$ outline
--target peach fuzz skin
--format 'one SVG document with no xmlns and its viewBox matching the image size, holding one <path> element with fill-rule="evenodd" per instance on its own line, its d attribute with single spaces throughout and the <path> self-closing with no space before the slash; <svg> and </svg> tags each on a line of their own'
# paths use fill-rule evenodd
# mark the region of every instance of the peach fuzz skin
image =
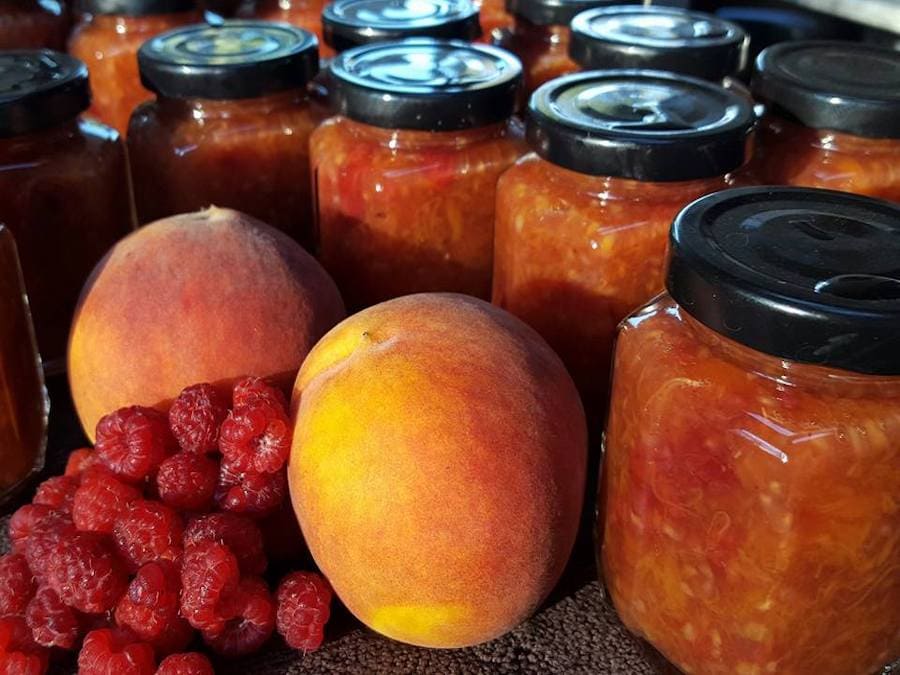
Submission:
<svg viewBox="0 0 900 675">
<path fill-rule="evenodd" d="M 328 333 L 310 353 L 297 376 L 292 402 L 295 430 L 288 474 L 292 501 L 311 553 L 347 607 L 364 623 L 386 636 L 423 647 L 454 648 L 480 643 L 502 635 L 533 614 L 557 582 L 573 548 L 582 505 L 586 466 L 586 422 L 577 392 L 561 361 L 536 332 L 511 315 L 480 300 L 456 294 L 420 294 L 389 301 L 352 316 Z"/>
<path fill-rule="evenodd" d="M 338 290 L 323 268 L 298 244 L 275 229 L 235 211 L 215 208 L 176 216 L 147 225 L 120 241 L 97 266 L 82 292 L 70 335 L 68 358 L 69 379 L 75 405 L 86 434 L 92 439 L 98 418 L 122 406 L 138 404 L 165 409 L 184 387 L 200 382 L 213 382 L 226 390 L 236 379 L 249 374 L 264 376 L 288 390 L 304 358 L 319 338 L 346 315 Z"/>
</svg>

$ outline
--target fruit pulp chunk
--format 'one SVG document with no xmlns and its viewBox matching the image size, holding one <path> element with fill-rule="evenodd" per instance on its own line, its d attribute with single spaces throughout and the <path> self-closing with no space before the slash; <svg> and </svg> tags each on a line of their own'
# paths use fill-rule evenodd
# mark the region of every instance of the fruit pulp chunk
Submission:
<svg viewBox="0 0 900 675">
<path fill-rule="evenodd" d="M 490 296 L 496 186 L 499 176 L 526 151 L 519 124 L 511 123 L 457 132 L 404 131 L 380 129 L 338 117 L 327 121 L 312 134 L 311 158 L 317 193 L 317 218 L 320 260 L 336 281 L 349 308 L 358 309 L 403 295 L 435 291 L 464 293 L 485 299 Z"/>
<path fill-rule="evenodd" d="M 64 52 L 66 38 L 69 26 L 69 20 L 65 5 L 55 0 L 0 0 L 0 49 L 29 49 L 46 48 Z"/>
<path fill-rule="evenodd" d="M 47 402 L 26 299 L 14 242 L 10 231 L 0 224 L 0 502 L 4 501 L 32 472 L 43 466 L 46 429 Z"/>
<path fill-rule="evenodd" d="M 687 316 L 667 295 L 624 322 L 618 339 L 601 492 L 603 574 L 615 606 L 627 627 L 648 640 L 684 672 L 709 674 L 832 673 L 868 675 L 900 653 L 900 379 L 869 376 L 777 360 L 726 340 Z"/>
</svg>

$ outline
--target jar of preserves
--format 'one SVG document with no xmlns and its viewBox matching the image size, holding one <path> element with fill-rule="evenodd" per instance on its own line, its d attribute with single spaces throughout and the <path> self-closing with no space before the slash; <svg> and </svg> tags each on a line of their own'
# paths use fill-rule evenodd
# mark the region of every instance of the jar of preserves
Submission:
<svg viewBox="0 0 900 675">
<path fill-rule="evenodd" d="M 287 23 L 313 34 L 317 37 L 320 47 L 320 56 L 324 59 L 332 57 L 334 53 L 324 39 L 321 15 L 325 4 L 325 0 L 256 0 L 255 5 L 250 5 L 250 11 L 244 8 L 238 11 L 238 16 L 246 18 L 254 18 L 269 21 Z"/>
<path fill-rule="evenodd" d="M 456 291 L 487 299 L 490 295 L 496 179 L 526 151 L 519 126 L 512 118 L 521 79 L 521 65 L 510 53 L 492 47 L 461 42 L 416 38 L 399 42 L 370 45 L 343 52 L 330 65 L 338 116 L 328 119 L 311 137 L 311 157 L 316 185 L 320 260 L 336 281 L 349 307 L 357 309 L 401 295 L 429 291 Z"/>
<path fill-rule="evenodd" d="M 0 223 L 0 504 L 6 502 L 31 475 L 43 468 L 49 407 L 44 382 L 14 240 L 9 230 Z"/>
<path fill-rule="evenodd" d="M 542 84 L 558 77 L 579 70 L 579 66 L 569 56 L 570 23 L 577 14 L 595 7 L 629 4 L 640 4 L 639 0 L 506 0 L 507 11 L 514 16 L 513 28 L 502 32 L 495 44 L 512 52 L 522 61 L 524 74 L 525 94 L 529 95 Z"/>
<path fill-rule="evenodd" d="M 900 654 L 900 386 L 900 208 L 887 202 L 831 191 L 780 187 L 731 189 L 694 202 L 677 217 L 671 233 L 667 293 L 624 321 L 618 337 L 601 491 L 602 569 L 611 598 L 624 623 L 686 673 L 722 674 L 868 675 Z"/>
<path fill-rule="evenodd" d="M 827 188 L 900 201 L 900 53 L 891 49 L 841 41 L 811 41 L 778 44 L 765 50 L 758 59 L 752 85 L 753 94 L 768 106 L 769 113 L 760 126 L 758 158 L 753 168 L 763 183 Z"/>
<path fill-rule="evenodd" d="M 45 48 L 63 51 L 65 47 L 69 28 L 69 14 L 65 5 L 59 0 L 0 0 L 0 50 L 38 48 Z"/>
<path fill-rule="evenodd" d="M 90 92 L 87 70 L 83 63 L 67 55 L 45 50 L 0 52 L 0 219 L 16 236 L 39 346 L 48 375 L 63 370 L 69 328 L 80 290 L 96 264 L 110 247 L 133 228 L 131 195 L 124 146 L 117 131 L 78 116 L 89 106 Z"/>
<path fill-rule="evenodd" d="M 152 96 L 141 84 L 137 64 L 137 53 L 140 46 L 151 37 L 178 26 L 194 23 L 201 18 L 192 0 L 81 0 L 83 9 L 86 13 L 74 30 L 69 42 L 69 52 L 86 63 L 90 70 L 93 84 L 93 102 L 88 114 L 115 128 L 122 134 L 126 133 L 130 116 L 135 107 Z"/>
<path fill-rule="evenodd" d="M 212 205 L 240 210 L 286 232 L 307 247 L 312 247 L 313 214 L 309 158 L 309 137 L 320 120 L 309 104 L 306 85 L 319 69 L 316 37 L 291 25 L 235 20 L 217 26 L 197 25 L 175 30 L 152 39 L 142 46 L 138 56 L 143 84 L 157 95 L 156 99 L 140 106 L 133 114 L 127 138 L 139 224 L 144 224 L 167 216 L 194 211 Z"/>
<path fill-rule="evenodd" d="M 486 41 L 491 42 L 501 39 L 503 31 L 511 28 L 514 24 L 514 17 L 506 11 L 506 7 L 505 0 L 479 0 L 476 4 L 479 10 L 482 33 Z"/>
<path fill-rule="evenodd" d="M 533 326 L 562 357 L 584 398 L 589 417 L 596 423 L 603 417 L 608 390 L 608 373 L 616 325 L 633 310 L 663 290 L 665 244 L 672 218 L 689 201 L 739 182 L 755 117 L 749 101 L 712 83 L 658 71 L 600 71 L 572 74 L 543 86 L 532 97 L 527 113 L 527 134 L 533 151 L 502 176 L 498 184 L 493 301 Z"/>
<path fill-rule="evenodd" d="M 581 13 L 572 20 L 569 55 L 583 69 L 590 70 L 643 68 L 675 72 L 715 82 L 722 82 L 743 73 L 746 69 L 749 40 L 744 30 L 737 25 L 708 14 L 658 6 L 620 6 L 609 8 L 601 7 Z"/>
</svg>

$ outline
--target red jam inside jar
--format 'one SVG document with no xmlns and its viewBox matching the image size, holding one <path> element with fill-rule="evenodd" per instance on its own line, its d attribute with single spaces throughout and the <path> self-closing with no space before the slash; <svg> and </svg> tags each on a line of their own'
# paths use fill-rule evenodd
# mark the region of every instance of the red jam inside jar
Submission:
<svg viewBox="0 0 900 675">
<path fill-rule="evenodd" d="M 157 219 L 214 205 L 242 211 L 286 232 L 310 250 L 313 242 L 313 205 L 309 158 L 309 138 L 320 119 L 310 104 L 305 87 L 319 69 L 315 37 L 292 26 L 255 21 L 231 21 L 221 26 L 193 26 L 167 33 L 144 44 L 139 55 L 142 77 L 158 98 L 139 107 L 133 115 L 127 138 L 139 224 L 146 224 Z"/>
<path fill-rule="evenodd" d="M 873 673 L 900 653 L 900 574 L 900 472 L 900 360 L 896 346 L 900 317 L 900 281 L 895 263 L 900 256 L 900 210 L 894 205 L 836 192 L 791 188 L 744 188 L 706 197 L 683 211 L 673 227 L 667 293 L 623 322 L 617 343 L 611 408 L 606 436 L 599 526 L 603 575 L 612 600 L 624 623 L 686 673 L 733 674 Z"/>
<path fill-rule="evenodd" d="M 766 49 L 758 60 L 752 87 L 755 96 L 769 107 L 759 133 L 759 153 L 754 162 L 754 171 L 763 183 L 828 188 L 900 202 L 900 53 L 887 48 L 844 42 L 810 41 L 785 43 Z"/>
<path fill-rule="evenodd" d="M 617 323 L 662 290 L 667 233 L 673 217 L 691 200 L 741 182 L 740 172 L 753 119 L 751 107 L 745 100 L 710 83 L 651 72 L 622 75 L 612 72 L 576 74 L 545 86 L 534 95 L 528 111 L 528 135 L 535 150 L 503 175 L 498 186 L 493 301 L 534 327 L 562 357 L 583 394 L 590 417 L 596 422 L 602 418 L 608 389 L 608 373 Z"/>
<path fill-rule="evenodd" d="M 0 50 L 48 48 L 61 51 L 65 49 L 69 26 L 69 16 L 66 6 L 58 0 L 0 0 Z"/>
<path fill-rule="evenodd" d="M 517 125 L 511 120 L 522 72 L 517 61 L 505 52 L 486 46 L 417 38 L 398 43 L 372 45 L 339 55 L 331 66 L 335 92 L 345 115 L 327 120 L 311 137 L 311 157 L 317 189 L 317 215 L 320 259 L 335 279 L 349 307 L 360 308 L 406 294 L 430 291 L 462 292 L 484 298 L 490 297 L 496 181 L 526 150 Z"/>
<path fill-rule="evenodd" d="M 48 374 L 62 368 L 69 330 L 79 293 L 90 273 L 109 248 L 133 228 L 131 196 L 124 145 L 116 131 L 78 116 L 91 100 L 86 67 L 74 58 L 52 51 L 16 51 L 0 53 L 0 218 L 15 235 L 39 345 Z"/>
<path fill-rule="evenodd" d="M 154 36 L 174 28 L 200 21 L 200 14 L 195 10 L 193 0 L 84 0 L 84 16 L 69 38 L 69 52 L 87 64 L 91 74 L 93 85 L 93 99 L 88 114 L 116 129 L 124 136 L 133 110 L 141 103 L 152 98 L 152 94 L 141 85 L 136 54 L 143 43 Z"/>
</svg>

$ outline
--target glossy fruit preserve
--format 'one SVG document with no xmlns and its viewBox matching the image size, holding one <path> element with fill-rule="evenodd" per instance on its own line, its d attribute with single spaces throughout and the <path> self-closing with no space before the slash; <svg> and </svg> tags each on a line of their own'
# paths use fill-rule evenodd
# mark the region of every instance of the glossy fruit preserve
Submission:
<svg viewBox="0 0 900 675">
<path fill-rule="evenodd" d="M 767 673 L 869 675 L 900 655 L 900 473 L 900 374 L 862 373 L 768 354 L 732 340 L 692 317 L 691 310 L 716 303 L 699 297 L 684 307 L 666 294 L 624 321 L 618 336 L 601 493 L 602 571 L 613 602 L 625 625 L 652 644 L 685 673 L 763 675 Z M 735 328 L 733 336 L 780 333 L 798 356 L 828 361 L 830 348 L 855 339 L 839 329 L 819 342 L 802 326 L 792 326 L 792 318 L 746 314 L 746 324 L 735 314 L 722 320 Z M 846 240 L 825 208 L 824 217 L 798 221 L 797 235 L 772 247 L 768 260 L 792 262 L 771 298 L 794 290 L 793 269 L 812 270 L 817 262 L 790 248 L 801 241 L 813 251 L 824 232 Z M 891 291 L 876 290 L 874 296 L 896 327 L 900 280 L 873 282 L 895 288 Z M 844 243 L 822 257 L 830 263 L 848 254 L 857 263 L 873 251 Z M 869 334 L 852 345 L 857 363 L 865 361 L 876 339 Z M 851 279 L 865 267 L 849 265 L 841 270 L 851 298 L 861 296 Z M 881 220 L 900 233 L 900 210 Z M 750 223 L 731 234 L 744 237 L 759 224 Z M 766 219 L 765 203 L 753 207 Z M 839 294 L 841 308 L 854 305 Z M 803 295 L 814 303 L 817 290 Z"/>
<path fill-rule="evenodd" d="M 316 35 L 319 42 L 320 55 L 324 58 L 333 56 L 334 52 L 324 41 L 321 18 L 322 11 L 326 3 L 322 0 L 257 0 L 253 12 L 240 12 L 239 15 L 251 14 L 255 18 L 267 21 L 288 23 Z"/>
<path fill-rule="evenodd" d="M 545 26 L 532 24 L 524 18 L 516 17 L 512 28 L 502 34 L 495 44 L 514 53 L 522 61 L 525 78 L 525 92 L 532 92 L 544 83 L 566 74 L 576 72 L 581 67 L 569 57 L 569 29 L 567 25 L 555 26 Z"/>
</svg>

